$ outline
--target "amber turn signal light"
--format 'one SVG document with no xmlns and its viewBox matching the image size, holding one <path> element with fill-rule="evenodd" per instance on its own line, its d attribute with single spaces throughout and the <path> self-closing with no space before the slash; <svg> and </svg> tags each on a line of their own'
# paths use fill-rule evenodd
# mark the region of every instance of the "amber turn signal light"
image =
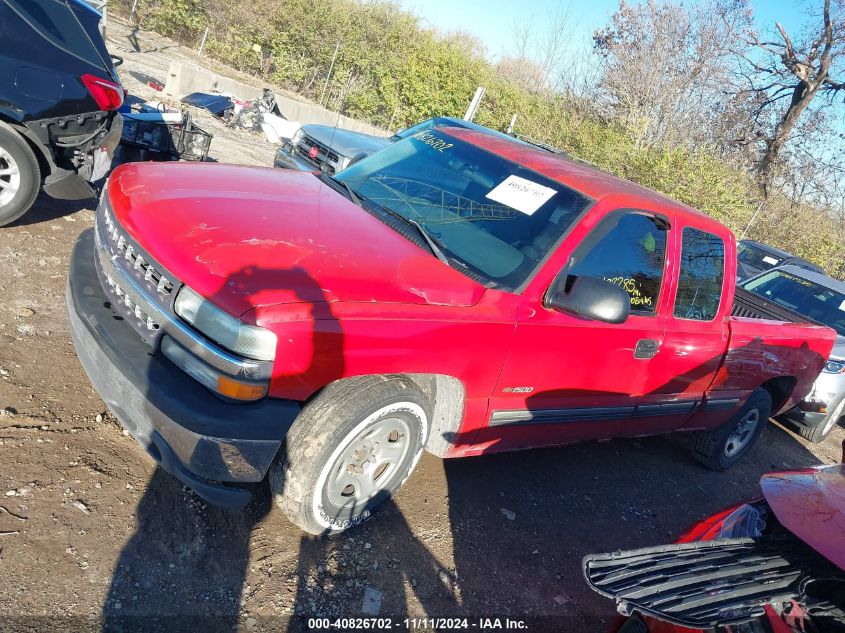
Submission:
<svg viewBox="0 0 845 633">
<path fill-rule="evenodd" d="M 220 394 L 233 399 L 242 400 L 257 400 L 264 397 L 267 392 L 267 384 L 246 383 L 226 376 L 220 375 L 217 381 L 217 390 Z"/>
</svg>

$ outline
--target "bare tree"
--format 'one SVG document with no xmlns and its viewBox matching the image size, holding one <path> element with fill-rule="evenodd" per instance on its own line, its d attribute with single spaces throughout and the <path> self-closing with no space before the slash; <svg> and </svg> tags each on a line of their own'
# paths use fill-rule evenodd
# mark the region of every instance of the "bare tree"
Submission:
<svg viewBox="0 0 845 633">
<path fill-rule="evenodd" d="M 824 0 L 820 27 L 802 41 L 794 41 L 780 22 L 776 23 L 776 35 L 771 39 L 761 39 L 756 32 L 750 30 L 740 37 L 739 42 L 750 46 L 750 50 L 740 50 L 739 55 L 745 64 L 740 74 L 746 85 L 742 92 L 750 95 L 756 103 L 753 114 L 756 125 L 746 142 L 762 143 L 762 152 L 755 168 L 757 179 L 765 193 L 771 185 L 777 164 L 787 142 L 796 131 L 803 116 L 811 114 L 814 105 L 821 101 L 823 107 L 832 103 L 831 97 L 845 86 L 842 80 L 834 78 L 834 72 L 845 72 L 835 66 L 845 49 L 845 22 L 841 0 L 835 2 L 835 11 L 831 11 L 831 0 Z"/>
<path fill-rule="evenodd" d="M 501 60 L 500 65 L 506 76 L 520 74 L 518 64 L 525 62 L 518 85 L 532 92 L 539 92 L 553 87 L 560 74 L 566 74 L 566 61 L 570 52 L 571 34 L 574 30 L 569 9 L 561 8 L 538 19 L 532 14 L 526 20 L 514 22 L 511 27 L 513 42 L 512 52 Z"/>
<path fill-rule="evenodd" d="M 511 57 L 507 56 L 500 59 L 496 64 L 496 72 L 506 80 L 520 88 L 529 92 L 538 92 L 547 85 L 547 75 L 542 66 L 533 60 L 522 57 Z"/>
<path fill-rule="evenodd" d="M 611 112 L 639 142 L 648 145 L 659 143 L 686 146 L 713 143 L 711 131 L 717 127 L 725 106 L 724 87 L 730 75 L 731 51 L 729 34 L 745 19 L 745 14 L 737 8 L 723 6 L 719 0 L 710 0 L 691 6 L 672 0 L 649 0 L 634 4 L 621 0 L 619 8 L 612 16 L 609 24 L 594 34 L 594 48 L 602 63 L 601 87 Z"/>
</svg>

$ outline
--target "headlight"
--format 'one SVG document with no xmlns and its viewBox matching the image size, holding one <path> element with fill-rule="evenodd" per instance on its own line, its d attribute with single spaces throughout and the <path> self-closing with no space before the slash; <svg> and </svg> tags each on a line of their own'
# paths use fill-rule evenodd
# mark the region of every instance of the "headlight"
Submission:
<svg viewBox="0 0 845 633">
<path fill-rule="evenodd" d="M 188 287 L 184 285 L 178 294 L 174 305 L 176 313 L 204 335 L 231 351 L 251 359 L 272 361 L 275 357 L 277 339 L 274 333 L 264 328 L 247 324 L 227 314 L 206 300 Z"/>
<path fill-rule="evenodd" d="M 845 373 L 845 360 L 836 360 L 830 359 L 824 364 L 823 372 L 833 374 Z"/>
<path fill-rule="evenodd" d="M 752 504 L 743 504 L 737 508 L 722 521 L 716 538 L 724 538 L 757 537 L 761 536 L 766 525 L 766 514 L 764 511 Z"/>
<path fill-rule="evenodd" d="M 352 158 L 347 156 L 342 156 L 339 160 L 337 165 L 336 172 L 339 172 L 345 169 L 349 164 Z"/>
<path fill-rule="evenodd" d="M 207 365 L 169 337 L 165 335 L 162 340 L 161 347 L 162 353 L 178 367 L 211 391 L 231 399 L 248 401 L 261 399 L 266 395 L 269 385 L 265 382 L 252 382 L 226 375 Z"/>
<path fill-rule="evenodd" d="M 302 138 L 304 134 L 301 128 L 299 128 L 294 134 L 291 139 L 291 144 L 295 146 L 297 145 Z"/>
</svg>

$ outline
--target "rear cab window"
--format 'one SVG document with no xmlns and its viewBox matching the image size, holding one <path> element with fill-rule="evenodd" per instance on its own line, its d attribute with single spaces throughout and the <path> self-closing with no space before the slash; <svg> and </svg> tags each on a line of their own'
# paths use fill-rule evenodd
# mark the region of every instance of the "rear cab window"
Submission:
<svg viewBox="0 0 845 633">
<path fill-rule="evenodd" d="M 721 303 L 723 288 L 725 259 L 724 242 L 719 236 L 691 227 L 684 227 L 682 234 L 682 240 L 678 284 L 673 313 L 676 318 L 691 320 L 710 321 L 716 318 Z"/>
<path fill-rule="evenodd" d="M 632 313 L 649 316 L 656 314 L 664 274 L 668 227 L 667 223 L 656 216 L 644 212 L 632 211 L 623 211 L 610 214 L 580 246 L 573 256 L 573 263 L 567 271 L 569 276 L 593 276 L 622 287 L 629 295 Z"/>
</svg>

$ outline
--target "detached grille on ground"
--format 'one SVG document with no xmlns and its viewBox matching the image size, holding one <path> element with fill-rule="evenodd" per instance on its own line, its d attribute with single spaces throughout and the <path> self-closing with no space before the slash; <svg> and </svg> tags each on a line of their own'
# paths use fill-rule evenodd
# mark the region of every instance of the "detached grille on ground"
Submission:
<svg viewBox="0 0 845 633">
<path fill-rule="evenodd" d="M 749 622 L 763 615 L 764 605 L 788 602 L 801 596 L 803 583 L 814 578 L 842 577 L 843 572 L 792 534 L 754 538 L 740 538 L 667 545 L 611 553 L 590 555 L 583 559 L 584 575 L 589 585 L 598 593 L 615 599 L 620 612 L 627 615 L 636 612 L 656 617 L 686 627 L 708 629 L 719 626 Z"/>
</svg>

